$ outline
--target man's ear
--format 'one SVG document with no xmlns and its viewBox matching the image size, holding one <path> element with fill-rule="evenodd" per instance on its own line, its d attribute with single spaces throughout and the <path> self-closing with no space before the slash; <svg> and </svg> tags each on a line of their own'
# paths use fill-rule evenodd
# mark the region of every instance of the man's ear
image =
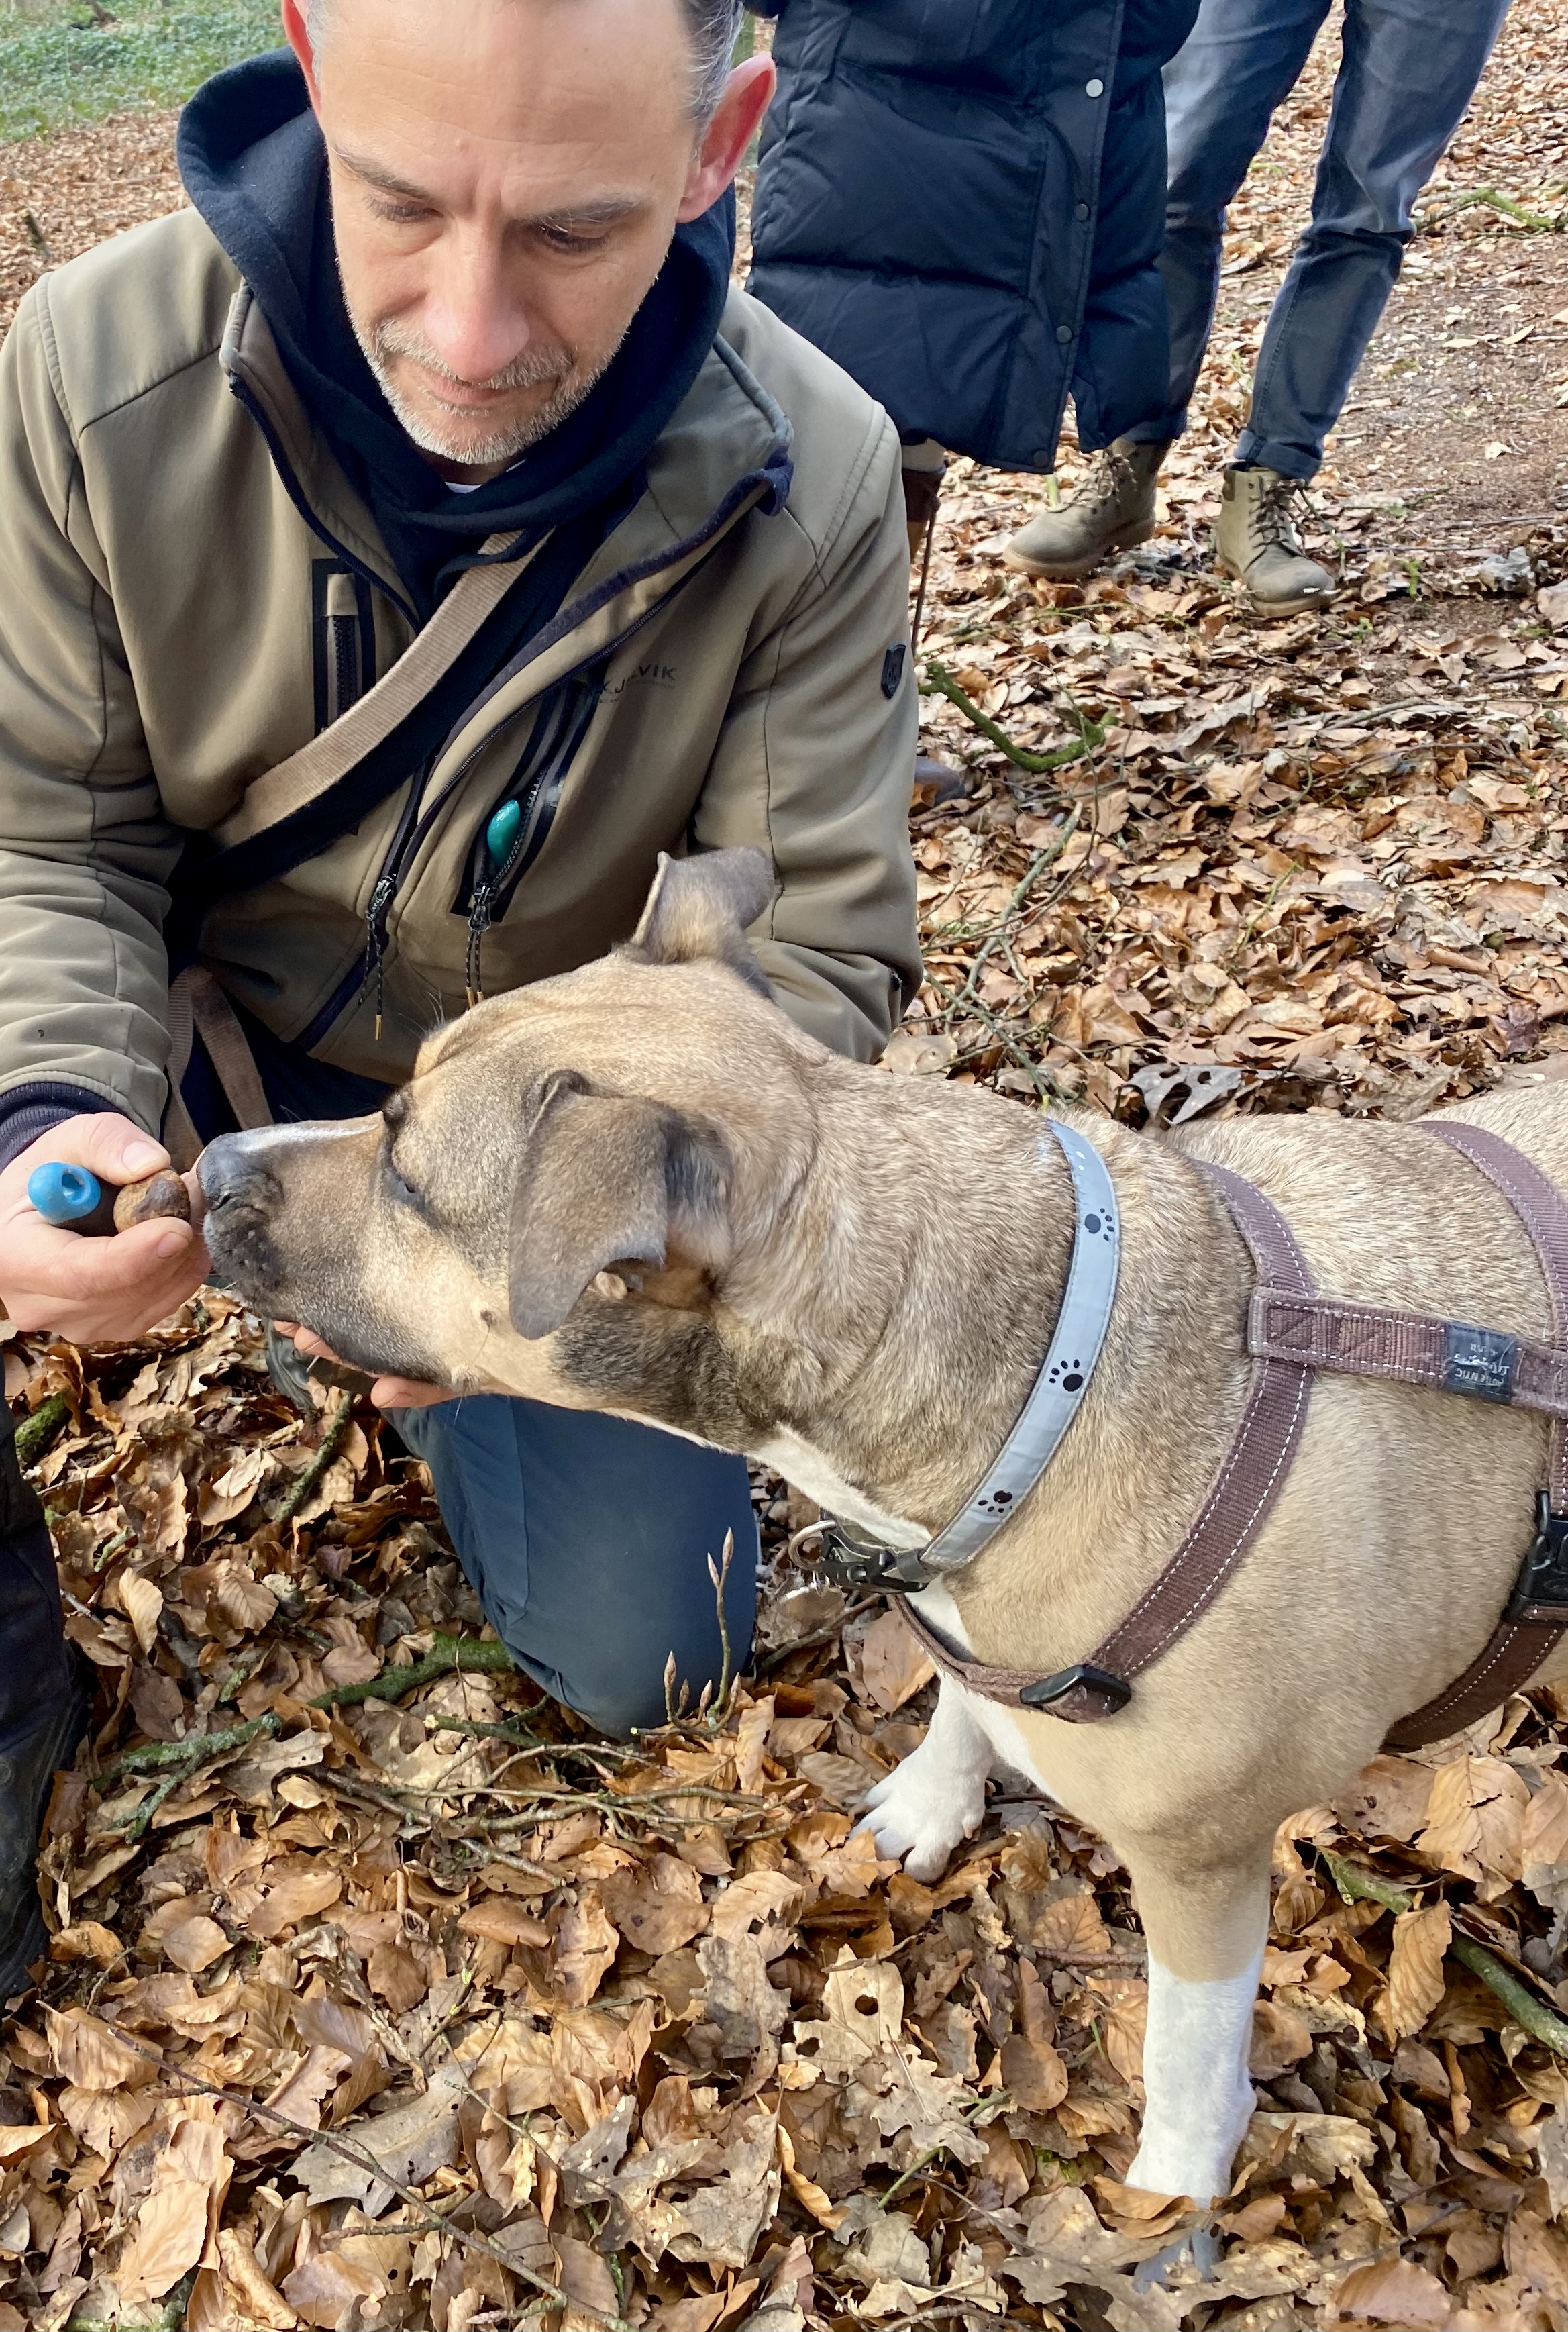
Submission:
<svg viewBox="0 0 1568 2332">
<path fill-rule="evenodd" d="M 630 945 L 653 961 L 670 964 L 715 959 L 728 964 L 764 994 L 770 992 L 744 934 L 748 926 L 762 913 L 778 889 L 771 864 L 762 850 L 742 846 L 675 859 L 661 852 L 654 884 Z"/>
<path fill-rule="evenodd" d="M 610 1264 L 633 1261 L 661 1266 L 675 1243 L 703 1262 L 717 1261 L 727 1242 L 728 1158 L 717 1133 L 647 1098 L 593 1093 L 574 1072 L 550 1078 L 521 1153 L 510 1228 L 509 1309 L 512 1324 L 523 1338 L 539 1340 L 559 1328 L 589 1283 Z"/>
</svg>

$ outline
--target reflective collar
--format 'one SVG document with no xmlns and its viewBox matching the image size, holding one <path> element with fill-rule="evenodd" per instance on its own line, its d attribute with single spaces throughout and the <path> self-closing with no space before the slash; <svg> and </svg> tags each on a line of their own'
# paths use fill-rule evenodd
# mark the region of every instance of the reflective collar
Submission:
<svg viewBox="0 0 1568 2332">
<path fill-rule="evenodd" d="M 963 1507 L 924 1548 L 900 1553 L 857 1539 L 837 1521 L 827 1526 L 821 1566 L 841 1584 L 891 1592 L 915 1592 L 974 1561 L 1037 1483 L 1059 1446 L 1085 1397 L 1101 1351 L 1116 1289 L 1119 1258 L 1119 1219 L 1110 1172 L 1096 1150 L 1077 1132 L 1053 1118 L 1043 1121 L 1068 1162 L 1076 1198 L 1075 1233 L 1066 1286 L 1056 1329 L 1035 1383 L 1001 1453 Z"/>
</svg>

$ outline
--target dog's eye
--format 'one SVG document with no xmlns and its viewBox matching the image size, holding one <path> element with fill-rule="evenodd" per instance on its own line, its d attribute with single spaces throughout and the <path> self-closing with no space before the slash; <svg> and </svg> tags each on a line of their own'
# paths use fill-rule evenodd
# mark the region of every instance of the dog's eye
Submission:
<svg viewBox="0 0 1568 2332">
<path fill-rule="evenodd" d="M 422 1193 L 409 1182 L 397 1168 L 395 1162 L 388 1159 L 386 1169 L 386 1176 L 390 1193 L 397 1201 L 421 1213 L 425 1211 L 425 1201 Z"/>
</svg>

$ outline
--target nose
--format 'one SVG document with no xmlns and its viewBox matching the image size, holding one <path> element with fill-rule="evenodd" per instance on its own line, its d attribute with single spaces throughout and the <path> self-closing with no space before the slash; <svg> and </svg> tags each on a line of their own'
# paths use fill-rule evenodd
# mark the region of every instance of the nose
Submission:
<svg viewBox="0 0 1568 2332">
<path fill-rule="evenodd" d="M 500 246 L 483 233 L 451 237 L 444 248 L 442 270 L 425 305 L 422 320 L 436 353 L 462 380 L 475 383 L 493 378 L 526 351 L 536 337 L 508 282 Z"/>
<path fill-rule="evenodd" d="M 279 1194 L 278 1183 L 263 1164 L 254 1136 L 248 1133 L 221 1135 L 203 1151 L 195 1170 L 210 1215 L 226 1206 L 242 1205 L 259 1209 L 275 1201 Z"/>
</svg>

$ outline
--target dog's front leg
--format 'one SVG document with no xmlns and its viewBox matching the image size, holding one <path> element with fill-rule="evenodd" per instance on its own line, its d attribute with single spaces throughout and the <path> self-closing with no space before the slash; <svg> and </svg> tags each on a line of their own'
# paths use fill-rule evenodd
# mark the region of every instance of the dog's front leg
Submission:
<svg viewBox="0 0 1568 2332">
<path fill-rule="evenodd" d="M 1248 2069 L 1253 2010 L 1267 1926 L 1269 1841 L 1232 1867 L 1173 1868 L 1165 1850 L 1155 1857 L 1128 1854 L 1135 1897 L 1148 1942 L 1148 2015 L 1143 2056 L 1146 2106 L 1139 2149 L 1126 2175 L 1129 2185 L 1206 2202 L 1229 2191 L 1235 2153 L 1254 2109 L 1253 2089 Z"/>
<path fill-rule="evenodd" d="M 954 1847 L 979 1828 L 985 1812 L 985 1785 L 994 1760 L 991 1743 L 970 1712 L 968 1695 L 949 1677 L 942 1678 L 936 1710 L 923 1743 L 868 1793 L 866 1812 L 856 1828 L 872 1833 L 881 1857 L 902 1858 L 910 1875 L 923 1881 L 938 1876 Z"/>
</svg>

